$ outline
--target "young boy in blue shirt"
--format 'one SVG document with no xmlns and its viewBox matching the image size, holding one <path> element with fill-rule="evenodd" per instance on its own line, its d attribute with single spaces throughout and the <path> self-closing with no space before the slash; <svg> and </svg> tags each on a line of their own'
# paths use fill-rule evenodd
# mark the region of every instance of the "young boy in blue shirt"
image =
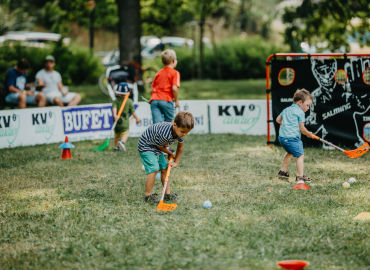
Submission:
<svg viewBox="0 0 370 270">
<path fill-rule="evenodd" d="M 293 156 L 297 158 L 296 164 L 297 170 L 296 182 L 302 180 L 306 182 L 312 182 L 311 178 L 303 174 L 304 162 L 304 155 L 303 144 L 301 140 L 301 133 L 305 135 L 309 138 L 312 138 L 313 134 L 306 129 L 304 125 L 305 121 L 305 111 L 306 113 L 313 102 L 313 99 L 309 91 L 302 89 L 296 91 L 293 97 L 293 104 L 282 111 L 282 113 L 277 117 L 276 122 L 280 124 L 279 135 L 278 140 L 287 153 L 285 154 L 281 168 L 278 173 L 278 177 L 289 179 L 289 174 L 287 168 Z"/>
<path fill-rule="evenodd" d="M 164 157 L 163 152 L 168 154 L 168 159 L 175 159 L 168 164 L 173 168 L 177 166 L 181 157 L 183 149 L 184 138 L 194 127 L 194 119 L 191 113 L 187 111 L 180 111 L 175 117 L 174 122 L 161 122 L 150 126 L 142 135 L 138 143 L 138 150 L 147 174 L 146 184 L 145 201 L 151 203 L 158 203 L 160 200 L 151 192 L 154 185 L 156 174 L 161 170 L 161 178 L 162 184 L 164 184 L 167 170 L 167 163 Z M 164 200 L 179 201 L 176 193 L 170 193 L 170 182 L 169 180 L 166 188 Z M 165 147 L 170 146 L 178 140 L 176 156 Z"/>
</svg>

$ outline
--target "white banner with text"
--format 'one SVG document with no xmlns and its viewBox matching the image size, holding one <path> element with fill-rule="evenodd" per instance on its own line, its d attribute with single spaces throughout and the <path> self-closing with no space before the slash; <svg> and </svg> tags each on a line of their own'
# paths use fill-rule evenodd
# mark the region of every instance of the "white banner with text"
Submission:
<svg viewBox="0 0 370 270">
<path fill-rule="evenodd" d="M 20 146 L 24 146 L 59 142 L 64 139 L 61 110 L 59 107 L 47 107 L 45 108 L 40 108 L 17 110 L 6 110 L 0 111 L 0 148 L 4 148 Z"/>
</svg>

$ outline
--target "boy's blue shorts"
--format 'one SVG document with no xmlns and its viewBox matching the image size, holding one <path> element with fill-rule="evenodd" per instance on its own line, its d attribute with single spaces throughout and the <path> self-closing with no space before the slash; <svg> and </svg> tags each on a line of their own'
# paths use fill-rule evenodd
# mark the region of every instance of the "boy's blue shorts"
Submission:
<svg viewBox="0 0 370 270">
<path fill-rule="evenodd" d="M 147 174 L 154 173 L 152 172 L 157 172 L 162 170 L 167 169 L 167 162 L 163 154 L 157 155 L 151 152 L 139 152 L 141 158 Z"/>
<path fill-rule="evenodd" d="M 278 138 L 280 143 L 287 153 L 291 154 L 295 157 L 298 157 L 304 154 L 303 145 L 303 144 L 300 138 L 298 137 L 289 138 L 285 137 L 281 137 L 279 136 Z"/>
<path fill-rule="evenodd" d="M 170 102 L 163 100 L 152 100 L 150 104 L 152 114 L 153 124 L 165 121 L 169 122 L 174 120 L 174 112 L 175 114 L 174 101 Z"/>
</svg>

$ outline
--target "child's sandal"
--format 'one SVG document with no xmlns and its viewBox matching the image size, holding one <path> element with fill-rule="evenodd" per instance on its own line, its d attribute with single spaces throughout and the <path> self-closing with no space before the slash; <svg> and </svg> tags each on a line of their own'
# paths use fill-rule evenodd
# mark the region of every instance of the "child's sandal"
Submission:
<svg viewBox="0 0 370 270">
<path fill-rule="evenodd" d="M 278 174 L 276 175 L 280 178 L 287 179 L 289 179 L 289 173 L 286 171 L 279 170 Z"/>
<path fill-rule="evenodd" d="M 306 183 L 310 183 L 314 180 L 313 179 L 305 175 L 301 176 L 296 176 L 296 182 L 301 181 L 308 182 Z"/>
</svg>

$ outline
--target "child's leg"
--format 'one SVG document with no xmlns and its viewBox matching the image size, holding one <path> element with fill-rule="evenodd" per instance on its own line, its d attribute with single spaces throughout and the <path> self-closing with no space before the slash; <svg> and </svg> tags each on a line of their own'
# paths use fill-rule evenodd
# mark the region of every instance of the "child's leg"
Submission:
<svg viewBox="0 0 370 270">
<path fill-rule="evenodd" d="M 145 196 L 148 196 L 152 194 L 152 189 L 154 185 L 155 179 L 155 177 L 157 173 L 158 172 L 154 172 L 147 175 L 146 185 L 146 189 Z"/>
<path fill-rule="evenodd" d="M 153 124 L 160 122 L 163 122 L 163 115 L 159 107 L 159 101 L 157 100 L 153 100 L 150 105 L 152 114 Z"/>
<path fill-rule="evenodd" d="M 163 169 L 165 170 L 161 170 L 161 177 L 162 185 L 164 186 L 165 181 L 166 177 L 167 169 Z M 167 186 L 166 189 L 165 194 L 170 194 L 170 179 L 168 178 Z"/>
<path fill-rule="evenodd" d="M 304 166 L 304 154 L 300 156 L 297 159 L 296 163 L 297 171 L 297 175 L 299 176 L 303 176 Z"/>
<path fill-rule="evenodd" d="M 128 139 L 129 135 L 123 135 L 121 139 L 121 141 L 125 144 Z M 118 145 L 118 142 L 117 143 Z"/>
<path fill-rule="evenodd" d="M 120 137 L 115 136 L 115 147 L 118 147 L 118 143 L 120 139 Z"/>
<path fill-rule="evenodd" d="M 293 156 L 292 154 L 286 153 L 283 159 L 283 164 L 282 162 L 281 170 L 285 172 L 286 170 L 287 172 L 287 168 Z"/>
</svg>

